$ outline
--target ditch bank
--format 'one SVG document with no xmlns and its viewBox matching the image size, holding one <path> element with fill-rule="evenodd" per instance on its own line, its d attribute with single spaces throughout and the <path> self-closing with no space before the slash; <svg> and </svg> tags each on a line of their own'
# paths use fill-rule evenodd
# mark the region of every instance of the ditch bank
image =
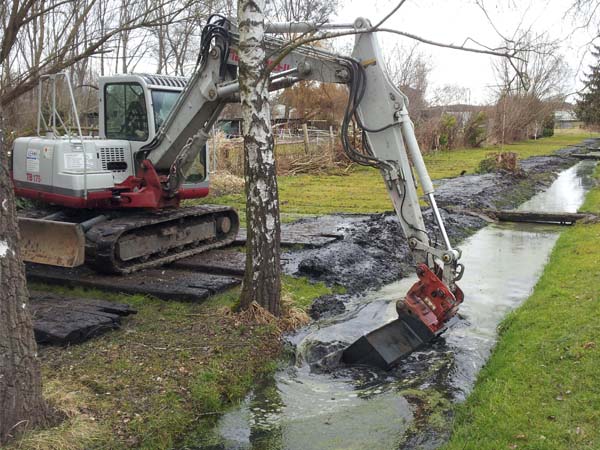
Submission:
<svg viewBox="0 0 600 450">
<path fill-rule="evenodd" d="M 381 214 L 354 216 L 350 215 L 326 216 L 301 220 L 307 222 L 329 224 L 333 220 L 339 220 L 339 230 L 343 235 L 342 239 L 320 248 L 295 250 L 284 255 L 284 271 L 289 274 L 344 287 L 348 295 L 355 295 L 379 287 L 410 275 L 415 271 L 412 257 L 395 213 L 389 212 Z M 482 218 L 460 210 L 503 209 L 516 207 L 536 193 L 548 188 L 560 172 L 578 162 L 575 158 L 570 158 L 569 154 L 580 150 L 579 146 L 560 150 L 555 156 L 533 157 L 520 161 L 519 173 L 501 172 L 467 175 L 451 179 L 436 180 L 436 198 L 453 246 L 489 223 Z M 315 319 L 325 314 L 342 312 L 341 302 L 348 296 L 338 295 L 319 299 L 312 305 L 311 314 Z M 424 212 L 424 219 L 432 233 L 432 239 L 442 242 L 430 208 Z M 583 142 L 587 146 L 595 145 L 596 139 Z"/>
</svg>

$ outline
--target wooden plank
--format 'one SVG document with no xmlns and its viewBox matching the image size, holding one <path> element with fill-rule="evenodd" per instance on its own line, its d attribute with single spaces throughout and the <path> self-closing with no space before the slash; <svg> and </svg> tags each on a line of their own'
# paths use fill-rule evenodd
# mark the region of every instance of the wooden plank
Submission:
<svg viewBox="0 0 600 450">
<path fill-rule="evenodd" d="M 129 294 L 140 294 L 151 295 L 165 300 L 196 301 L 202 301 L 210 296 L 240 284 L 241 280 L 235 277 L 202 273 L 186 270 L 171 269 L 167 268 L 150 269 L 126 275 L 109 275 L 99 274 L 84 266 L 72 269 L 32 264 L 26 264 L 27 280 L 70 286 L 79 286 Z"/>
<path fill-rule="evenodd" d="M 538 223 L 542 224 L 571 225 L 579 221 L 596 222 L 600 219 L 597 215 L 586 213 L 550 212 L 529 211 L 507 210 L 477 209 L 450 208 L 449 206 L 448 210 L 455 213 L 473 215 L 489 222 L 495 222 L 499 221 L 508 222 Z"/>
<path fill-rule="evenodd" d="M 327 235 L 309 234 L 292 230 L 285 230 L 282 226 L 281 235 L 281 246 L 301 246 L 309 248 L 319 248 L 336 241 L 340 239 L 340 237 L 333 235 Z M 246 229 L 240 229 L 235 240 L 235 244 L 242 245 L 246 243 L 247 237 Z"/>
<path fill-rule="evenodd" d="M 286 223 L 281 225 L 281 246 L 300 246 L 310 248 L 317 248 L 322 247 L 338 240 L 343 239 L 345 233 L 339 230 L 353 222 L 360 222 L 368 219 L 368 216 L 347 216 L 334 215 L 330 216 L 323 216 L 303 219 L 293 223 Z M 247 234 L 246 229 L 241 228 L 238 233 L 235 243 L 241 245 L 246 244 Z"/>
<path fill-rule="evenodd" d="M 580 159 L 591 160 L 600 160 L 600 152 L 589 152 L 587 153 L 571 153 L 570 156 Z"/>
<path fill-rule="evenodd" d="M 126 304 L 120 304 L 96 299 L 65 297 L 60 295 L 36 291 L 30 291 L 30 308 L 32 316 L 35 336 L 38 343 L 52 345 L 59 345 L 76 344 L 109 331 L 120 327 L 121 317 L 137 313 Z"/>
<path fill-rule="evenodd" d="M 506 210 L 499 210 L 495 211 L 486 209 L 485 214 L 494 218 L 500 221 L 511 222 L 539 223 L 546 224 L 571 225 L 580 220 L 594 218 L 596 217 L 590 214 L 575 213 L 553 212 L 520 211 Z"/>
<path fill-rule="evenodd" d="M 245 253 L 234 249 L 216 249 L 174 262 L 170 267 L 205 272 L 215 274 L 237 276 L 244 276 L 246 257 Z"/>
</svg>

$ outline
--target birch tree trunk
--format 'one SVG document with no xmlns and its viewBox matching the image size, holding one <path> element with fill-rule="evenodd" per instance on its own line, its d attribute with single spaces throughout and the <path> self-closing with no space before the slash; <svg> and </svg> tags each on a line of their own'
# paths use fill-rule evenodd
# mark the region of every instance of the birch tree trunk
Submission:
<svg viewBox="0 0 600 450">
<path fill-rule="evenodd" d="M 28 295 L 23 264 L 19 253 L 15 201 L 12 184 L 9 174 L 7 153 L 3 145 L 2 111 L 0 106 L 0 329 L 0 444 L 26 429 L 45 424 L 47 420 L 48 410 L 43 399 L 40 369 L 30 315 L 28 309 Z"/>
<path fill-rule="evenodd" d="M 274 154 L 274 141 L 272 133 L 268 97 L 268 75 L 266 69 L 265 49 L 263 45 L 265 0 L 238 0 L 238 22 L 240 38 L 239 49 L 239 76 L 244 142 L 247 233 L 247 252 L 246 267 L 242 290 L 241 303 L 242 308 L 247 308 L 255 301 L 276 316 L 280 316 L 280 227 L 278 194 Z"/>
</svg>

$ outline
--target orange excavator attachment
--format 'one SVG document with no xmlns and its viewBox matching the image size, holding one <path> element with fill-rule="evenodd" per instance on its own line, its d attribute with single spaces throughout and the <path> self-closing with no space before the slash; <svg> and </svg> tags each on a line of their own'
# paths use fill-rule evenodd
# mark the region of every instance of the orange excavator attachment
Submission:
<svg viewBox="0 0 600 450">
<path fill-rule="evenodd" d="M 363 336 L 343 351 L 342 361 L 348 364 L 359 364 L 375 366 L 387 370 L 395 365 L 408 355 L 433 339 L 446 329 L 450 321 L 455 315 L 464 298 L 463 292 L 455 285 L 452 292 L 428 266 L 420 263 L 417 267 L 418 280 L 411 288 L 404 299 L 399 301 L 396 306 L 398 314 L 397 319 Z"/>
<path fill-rule="evenodd" d="M 443 330 L 448 322 L 456 313 L 464 298 L 462 290 L 455 285 L 453 293 L 428 266 L 420 263 L 417 267 L 417 274 L 419 279 L 408 292 L 406 297 L 403 302 L 397 305 L 397 309 L 400 317 L 406 314 L 413 314 L 433 333 L 437 333 Z"/>
</svg>

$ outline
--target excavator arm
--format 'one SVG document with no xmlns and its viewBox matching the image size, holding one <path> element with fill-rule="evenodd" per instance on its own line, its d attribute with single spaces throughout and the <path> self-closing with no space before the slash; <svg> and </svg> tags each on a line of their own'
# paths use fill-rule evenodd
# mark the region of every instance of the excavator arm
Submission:
<svg viewBox="0 0 600 450">
<path fill-rule="evenodd" d="M 460 251 L 452 247 L 434 195 L 434 189 L 415 136 L 413 124 L 408 115 L 408 98 L 393 85 L 383 67 L 383 58 L 374 32 L 358 32 L 352 56 L 359 62 L 353 74 L 350 95 L 356 90 L 355 117 L 364 134 L 367 151 L 374 160 L 372 164 L 380 169 L 389 195 L 409 245 L 415 256 L 419 280 L 409 291 L 406 297 L 398 306 L 399 314 L 414 314 L 434 334 L 444 330 L 448 322 L 455 314 L 464 296 L 456 283 L 462 276 L 463 266 L 458 263 Z M 433 243 L 424 223 L 417 190 L 417 180 L 432 210 L 435 221 L 444 245 L 440 247 Z M 355 23 L 356 31 L 367 30 L 372 26 L 366 19 L 359 19 Z M 412 170 L 416 173 L 416 181 Z"/>
<path fill-rule="evenodd" d="M 138 167 L 143 167 L 142 160 L 147 159 L 159 175 L 169 175 L 164 189 L 167 195 L 174 196 L 184 181 L 185 175 L 208 140 L 210 131 L 226 104 L 239 101 L 239 83 L 237 79 L 237 48 L 239 40 L 236 26 L 226 18 L 218 15 L 213 15 L 203 30 L 201 48 L 197 69 L 153 140 L 141 149 L 138 155 Z M 293 84 L 302 79 L 324 82 L 345 83 L 349 82 L 349 74 L 344 63 L 335 55 L 312 47 L 300 47 L 288 53 L 277 65 L 270 77 L 270 90 L 274 91 Z M 276 55 L 286 46 L 283 41 L 271 38 L 266 41 L 268 51 Z"/>
<path fill-rule="evenodd" d="M 347 155 L 356 162 L 379 169 L 405 236 L 416 260 L 418 281 L 413 285 L 404 298 L 397 302 L 398 319 L 365 335 L 345 350 L 343 360 L 349 363 L 368 363 L 387 368 L 446 329 L 465 297 L 456 283 L 462 276 L 464 267 L 458 262 L 462 253 L 452 246 L 434 196 L 434 189 L 417 142 L 413 124 L 408 115 L 408 99 L 391 81 L 385 70 L 381 51 L 369 20 L 359 18 L 351 25 L 356 34 L 352 58 L 344 58 L 334 55 L 341 67 L 336 73 L 343 74 L 349 91 L 349 99 L 341 130 L 342 144 Z M 417 181 L 431 209 L 443 244 L 439 246 L 424 224 L 417 186 Z M 319 29 L 318 24 L 270 24 L 271 31 L 278 32 L 308 33 Z M 348 131 L 353 118 L 363 133 L 363 150 L 353 149 Z M 325 82 L 330 80 L 319 79 L 319 70 L 306 74 L 317 81 Z"/>
</svg>

